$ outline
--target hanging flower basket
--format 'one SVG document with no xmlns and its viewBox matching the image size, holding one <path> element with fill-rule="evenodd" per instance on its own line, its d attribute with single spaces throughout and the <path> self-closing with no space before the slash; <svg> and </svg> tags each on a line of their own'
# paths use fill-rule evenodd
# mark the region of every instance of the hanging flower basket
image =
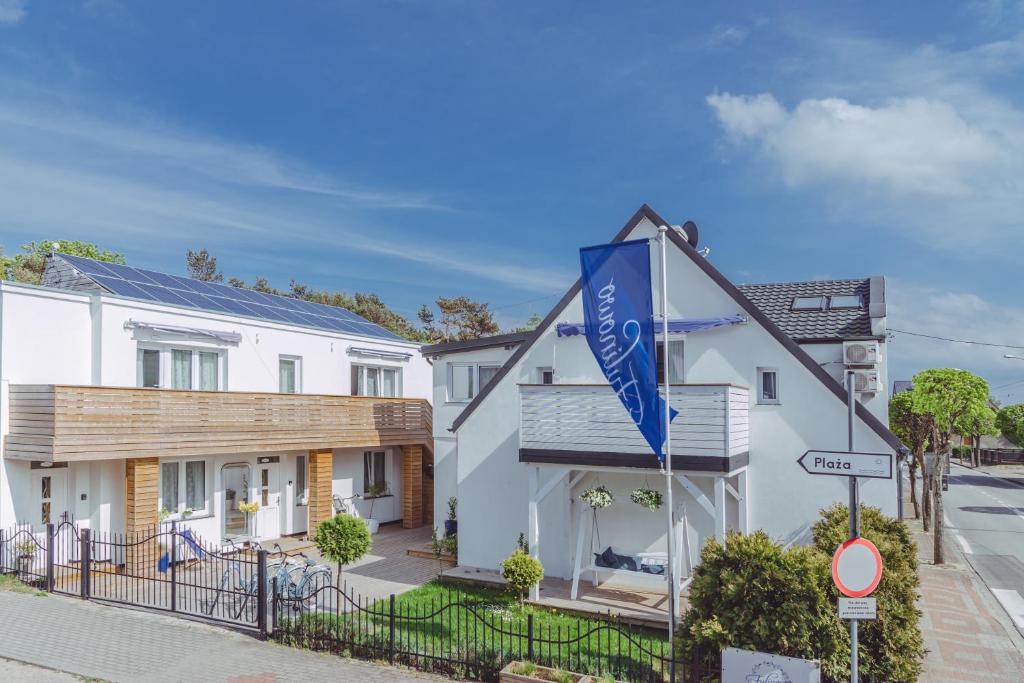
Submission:
<svg viewBox="0 0 1024 683">
<path fill-rule="evenodd" d="M 656 510 L 661 507 L 663 500 L 661 492 L 646 488 L 637 488 L 631 492 L 630 497 L 634 503 L 652 510 Z"/>
<path fill-rule="evenodd" d="M 610 506 L 615 498 L 605 485 L 599 485 L 584 490 L 580 497 L 582 501 L 594 509 L 605 508 Z"/>
</svg>

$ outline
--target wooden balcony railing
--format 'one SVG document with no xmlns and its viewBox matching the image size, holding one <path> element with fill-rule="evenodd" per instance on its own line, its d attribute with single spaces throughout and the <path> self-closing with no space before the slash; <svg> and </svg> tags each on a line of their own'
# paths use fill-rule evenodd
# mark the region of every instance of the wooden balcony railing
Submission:
<svg viewBox="0 0 1024 683">
<path fill-rule="evenodd" d="M 10 390 L 10 428 L 5 443 L 5 457 L 33 460 L 56 461 L 229 453 L 256 453 L 273 451 L 422 444 L 432 449 L 432 414 L 429 402 L 422 399 L 381 398 L 302 394 L 188 391 L 160 389 L 46 385 L 11 385 Z"/>
<path fill-rule="evenodd" d="M 656 467 L 658 463 L 650 447 L 628 415 L 614 391 L 607 385 L 554 385 L 521 385 L 520 457 L 521 461 L 588 465 L 595 466 Z M 670 404 L 680 412 L 672 423 L 671 436 L 674 469 L 729 471 L 746 463 L 749 449 L 749 389 L 730 385 L 672 385 Z"/>
</svg>

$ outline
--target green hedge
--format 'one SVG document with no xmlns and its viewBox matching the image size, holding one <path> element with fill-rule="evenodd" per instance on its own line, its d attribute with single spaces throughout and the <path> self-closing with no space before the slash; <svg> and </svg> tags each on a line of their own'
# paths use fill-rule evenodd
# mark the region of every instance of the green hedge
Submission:
<svg viewBox="0 0 1024 683">
<path fill-rule="evenodd" d="M 970 446 L 963 445 L 959 445 L 952 448 L 952 455 L 960 459 L 967 459 L 971 458 L 972 454 L 972 450 Z"/>
<path fill-rule="evenodd" d="M 821 520 L 813 526 L 814 546 L 785 549 L 761 531 L 748 535 L 729 532 L 724 545 L 711 538 L 705 545 L 690 588 L 690 608 L 682 621 L 676 643 L 679 656 L 690 660 L 698 654 L 712 671 L 720 666 L 720 649 L 729 646 L 821 661 L 823 681 L 849 680 L 850 650 L 848 623 L 838 618 L 837 603 L 839 595 L 831 579 L 831 555 L 848 536 L 848 508 L 838 504 L 822 512 Z M 884 516 L 877 508 L 861 507 L 861 534 L 877 545 L 886 568 L 874 596 L 878 601 L 878 620 L 860 622 L 860 673 L 863 680 L 914 681 L 920 673 L 924 652 L 916 604 L 918 585 L 916 547 L 905 524 Z"/>
</svg>

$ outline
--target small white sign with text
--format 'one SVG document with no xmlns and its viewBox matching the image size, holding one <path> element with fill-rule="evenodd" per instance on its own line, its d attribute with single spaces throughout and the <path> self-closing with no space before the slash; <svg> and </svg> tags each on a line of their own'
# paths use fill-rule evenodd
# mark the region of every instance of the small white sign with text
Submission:
<svg viewBox="0 0 1024 683">
<path fill-rule="evenodd" d="M 858 598 L 850 598 L 840 597 L 838 602 L 839 616 L 842 619 L 859 620 L 868 620 L 875 619 L 877 615 L 877 602 L 875 598 L 868 597 Z"/>
<path fill-rule="evenodd" d="M 801 659 L 735 648 L 725 648 L 722 653 L 722 683 L 820 683 L 820 665 L 818 661 Z"/>
</svg>

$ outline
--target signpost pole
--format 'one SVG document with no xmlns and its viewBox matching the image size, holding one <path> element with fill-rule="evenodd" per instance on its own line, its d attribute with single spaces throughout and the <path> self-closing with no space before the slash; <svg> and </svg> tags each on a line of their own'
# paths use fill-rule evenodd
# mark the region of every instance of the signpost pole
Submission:
<svg viewBox="0 0 1024 683">
<path fill-rule="evenodd" d="M 671 454 L 671 441 L 670 432 L 671 428 L 668 337 L 668 317 L 667 298 L 668 294 L 667 277 L 667 227 L 663 225 L 659 227 L 659 234 L 661 269 L 661 314 L 663 351 L 664 403 L 665 456 L 664 467 L 666 486 L 666 499 L 668 514 L 667 555 L 667 579 L 669 599 L 668 604 L 669 612 L 668 631 L 670 648 L 674 642 L 674 633 L 676 621 L 676 603 L 678 599 L 676 584 L 674 557 L 674 534 L 673 477 Z"/>
<path fill-rule="evenodd" d="M 848 450 L 853 454 L 855 445 L 854 438 L 856 400 L 855 383 L 855 377 L 853 371 L 848 371 L 846 376 L 848 399 Z M 859 535 L 859 494 L 856 476 L 850 476 L 849 481 L 850 538 L 855 540 Z M 858 619 L 850 619 L 851 645 L 851 683 L 858 683 Z"/>
</svg>

